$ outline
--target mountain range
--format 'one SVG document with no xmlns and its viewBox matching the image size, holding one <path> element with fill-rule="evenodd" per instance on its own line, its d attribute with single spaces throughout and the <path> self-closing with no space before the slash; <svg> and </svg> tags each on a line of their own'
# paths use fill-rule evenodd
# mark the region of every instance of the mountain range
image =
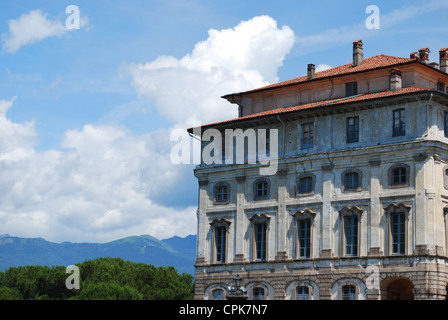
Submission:
<svg viewBox="0 0 448 320">
<path fill-rule="evenodd" d="M 157 266 L 174 266 L 179 273 L 188 273 L 194 275 L 194 264 L 196 257 L 196 236 L 192 235 L 182 238 L 176 236 L 165 240 L 159 240 L 149 235 L 132 236 L 105 243 L 76 243 L 68 242 L 56 243 L 47 241 L 42 238 L 25 238 L 15 237 L 8 235 L 0 235 L 0 271 L 4 271 L 10 267 L 29 265 L 64 266 L 75 265 L 86 260 L 90 260 L 102 257 L 117 257 L 134 262 L 140 262 Z"/>
</svg>

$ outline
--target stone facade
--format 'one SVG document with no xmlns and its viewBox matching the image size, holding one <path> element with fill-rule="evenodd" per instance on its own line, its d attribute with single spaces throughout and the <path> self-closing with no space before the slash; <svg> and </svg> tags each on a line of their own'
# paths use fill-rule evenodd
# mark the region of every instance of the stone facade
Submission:
<svg viewBox="0 0 448 320">
<path fill-rule="evenodd" d="M 260 175 L 260 163 L 201 165 L 194 170 L 199 182 L 198 233 L 195 299 L 217 299 L 226 297 L 236 275 L 241 277 L 249 299 L 428 299 L 446 299 L 448 283 L 447 237 L 448 179 L 448 98 L 446 94 L 447 74 L 429 65 L 425 58 L 396 59 L 384 64 L 382 55 L 366 59 L 362 58 L 362 43 L 354 42 L 354 70 L 342 72 L 338 69 L 326 71 L 324 77 L 317 72 L 302 79 L 249 92 L 229 95 L 224 98 L 239 105 L 241 118 L 201 128 L 213 128 L 222 132 L 229 128 L 276 129 L 278 133 L 278 167 L 274 175 Z M 348 88 L 343 84 L 357 82 L 357 90 L 344 98 Z"/>
</svg>

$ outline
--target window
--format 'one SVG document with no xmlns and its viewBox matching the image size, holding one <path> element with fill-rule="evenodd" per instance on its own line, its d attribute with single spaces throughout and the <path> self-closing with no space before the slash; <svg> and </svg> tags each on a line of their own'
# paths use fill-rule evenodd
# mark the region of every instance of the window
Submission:
<svg viewBox="0 0 448 320">
<path fill-rule="evenodd" d="M 311 148 L 313 147 L 313 141 L 314 127 L 313 123 L 307 123 L 302 125 L 302 146 L 301 144 L 302 149 Z"/>
<path fill-rule="evenodd" d="M 255 236 L 256 256 L 256 260 L 265 261 L 266 259 L 266 223 L 259 223 L 255 224 Z"/>
<path fill-rule="evenodd" d="M 265 300 L 265 289 L 261 287 L 255 287 L 253 290 L 253 300 Z"/>
<path fill-rule="evenodd" d="M 405 125 L 405 109 L 398 109 L 393 111 L 393 137 L 399 136 L 403 136 L 406 134 Z"/>
<path fill-rule="evenodd" d="M 342 286 L 342 300 L 356 300 L 356 287 L 353 285 L 346 285 Z"/>
<path fill-rule="evenodd" d="M 446 166 L 443 168 L 444 182 L 444 188 L 447 189 L 448 189 L 448 166 Z"/>
<path fill-rule="evenodd" d="M 263 178 L 263 179 L 256 180 L 254 184 L 254 199 L 256 200 L 265 199 L 269 198 L 270 194 L 270 184 L 269 180 Z"/>
<path fill-rule="evenodd" d="M 213 242 L 212 240 L 213 263 L 226 263 L 227 237 L 227 232 L 231 223 L 229 220 L 222 218 L 214 219 L 210 224 L 212 228 L 212 232 L 213 232 L 212 236 Z"/>
<path fill-rule="evenodd" d="M 359 142 L 359 118 L 360 117 L 357 116 L 353 117 L 348 117 L 347 120 L 347 135 L 346 139 L 347 143 L 350 143 Z"/>
<path fill-rule="evenodd" d="M 306 219 L 302 220 L 298 220 L 298 240 L 299 258 L 310 258 L 310 233 L 311 229 L 310 226 L 311 224 L 309 219 Z"/>
<path fill-rule="evenodd" d="M 438 81 L 437 84 L 437 91 L 444 93 L 445 93 L 445 83 Z"/>
<path fill-rule="evenodd" d="M 393 188 L 404 187 L 409 186 L 409 172 L 410 168 L 408 165 L 402 164 L 397 164 L 390 167 L 388 172 L 389 180 L 389 187 Z"/>
<path fill-rule="evenodd" d="M 406 241 L 407 234 L 406 230 L 407 226 L 407 221 L 409 212 L 412 207 L 410 205 L 403 203 L 396 204 L 392 203 L 384 209 L 387 215 L 388 223 L 388 246 L 389 254 L 395 255 L 400 254 L 406 254 L 407 248 L 406 250 L 407 239 Z"/>
<path fill-rule="evenodd" d="M 348 82 L 350 83 L 346 83 L 346 97 L 357 95 L 358 92 L 357 87 L 357 82 Z"/>
<path fill-rule="evenodd" d="M 296 287 L 296 300 L 309 300 L 309 287 L 307 286 L 300 286 Z"/>
<path fill-rule="evenodd" d="M 215 186 L 214 195 L 214 200 L 215 204 L 225 204 L 229 202 L 230 187 L 228 183 L 222 182 L 220 183 L 219 183 Z"/>
<path fill-rule="evenodd" d="M 343 186 L 343 190 L 344 192 L 359 191 L 361 190 L 361 172 L 358 170 L 351 169 L 353 170 L 348 170 L 344 172 L 342 176 Z"/>
<path fill-rule="evenodd" d="M 215 244 L 216 258 L 216 262 L 221 263 L 225 263 L 226 257 L 226 253 L 225 255 L 226 249 L 226 227 L 216 227 L 215 230 Z"/>
<path fill-rule="evenodd" d="M 392 213 L 391 216 L 391 224 L 392 250 L 392 254 L 405 254 L 405 213 Z"/>
<path fill-rule="evenodd" d="M 345 216 L 344 219 L 344 229 L 345 251 L 345 255 L 348 256 L 357 256 L 358 254 L 358 217 L 354 215 L 350 215 L 352 216 Z"/>
<path fill-rule="evenodd" d="M 299 210 L 292 215 L 295 219 L 296 227 L 295 252 L 296 258 L 301 259 L 307 259 L 311 258 L 312 252 L 312 231 L 314 218 L 316 215 L 318 213 L 310 209 L 303 210 Z"/>
<path fill-rule="evenodd" d="M 314 192 L 314 183 L 315 179 L 313 175 L 306 175 L 304 176 L 299 176 L 298 181 L 298 194 L 301 195 L 305 195 L 310 194 Z"/>
<path fill-rule="evenodd" d="M 444 114 L 444 136 L 447 137 L 448 137 L 448 112 L 445 111 Z"/>
<path fill-rule="evenodd" d="M 216 289 L 212 291 L 212 299 L 215 300 L 224 300 L 224 290 L 222 289 Z"/>
</svg>

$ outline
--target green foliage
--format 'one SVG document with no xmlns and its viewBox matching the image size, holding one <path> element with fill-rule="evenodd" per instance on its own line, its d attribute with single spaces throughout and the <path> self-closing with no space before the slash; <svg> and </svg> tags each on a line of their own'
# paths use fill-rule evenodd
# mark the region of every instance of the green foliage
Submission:
<svg viewBox="0 0 448 320">
<path fill-rule="evenodd" d="M 0 271 L 0 300 L 11 299 L 48 299 L 63 300 L 67 299 L 76 300 L 139 300 L 143 299 L 154 300 L 174 300 L 193 299 L 194 292 L 193 277 L 189 274 L 184 273 L 180 275 L 174 267 L 158 267 L 142 263 L 135 263 L 118 258 L 100 258 L 93 260 L 87 260 L 77 265 L 80 272 L 80 289 L 67 289 L 65 283 L 69 275 L 65 272 L 66 268 L 62 266 L 53 267 L 39 266 L 11 267 L 3 273 Z"/>
</svg>

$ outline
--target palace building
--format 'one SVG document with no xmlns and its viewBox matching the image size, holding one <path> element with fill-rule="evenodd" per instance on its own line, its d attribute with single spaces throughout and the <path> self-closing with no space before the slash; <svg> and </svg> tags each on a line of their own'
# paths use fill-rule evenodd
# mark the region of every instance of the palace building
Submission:
<svg viewBox="0 0 448 320">
<path fill-rule="evenodd" d="M 225 299 L 235 295 L 233 279 L 238 276 L 247 299 L 294 299 L 317 300 L 370 299 L 374 300 L 443 299 L 447 297 L 448 275 L 448 48 L 439 49 L 438 62 L 429 62 L 429 48 L 423 48 L 407 57 L 395 57 L 382 54 L 364 58 L 362 40 L 353 42 L 353 58 L 350 63 L 319 72 L 310 63 L 305 76 L 244 92 L 229 94 L 222 98 L 238 106 L 239 118 L 202 126 L 201 133 L 213 128 L 224 136 L 227 129 L 253 130 L 267 129 L 261 141 L 265 142 L 267 153 L 279 152 L 276 171 L 271 174 L 261 174 L 262 163 L 247 161 L 240 163 L 226 160 L 221 163 L 203 163 L 194 170 L 199 183 L 197 245 L 197 258 L 195 266 L 195 299 Z M 234 146 L 224 142 L 222 154 L 224 160 Z M 203 148 L 212 142 L 202 139 Z"/>
</svg>

